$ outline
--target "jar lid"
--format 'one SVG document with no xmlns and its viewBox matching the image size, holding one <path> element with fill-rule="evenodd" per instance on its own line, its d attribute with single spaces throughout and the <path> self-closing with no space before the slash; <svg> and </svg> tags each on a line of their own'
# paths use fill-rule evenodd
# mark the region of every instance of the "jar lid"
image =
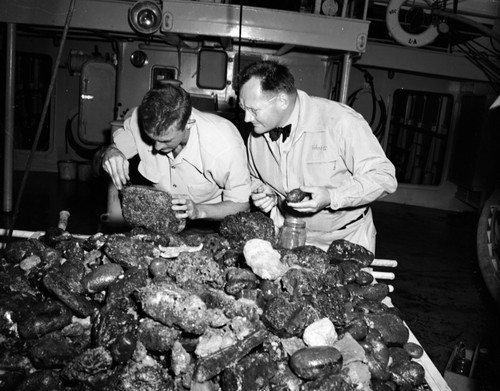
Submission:
<svg viewBox="0 0 500 391">
<path fill-rule="evenodd" d="M 298 227 L 299 228 L 305 228 L 306 224 L 304 220 L 294 217 L 286 217 L 284 223 L 285 225 Z"/>
</svg>

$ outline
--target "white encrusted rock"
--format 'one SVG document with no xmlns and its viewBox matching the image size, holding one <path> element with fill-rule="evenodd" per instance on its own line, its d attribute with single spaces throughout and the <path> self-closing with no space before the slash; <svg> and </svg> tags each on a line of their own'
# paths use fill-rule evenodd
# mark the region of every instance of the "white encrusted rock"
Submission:
<svg viewBox="0 0 500 391">
<path fill-rule="evenodd" d="M 243 253 L 247 264 L 252 269 L 253 273 L 263 279 L 272 280 L 276 280 L 285 274 L 288 269 L 288 267 L 281 262 L 281 256 L 279 252 L 273 248 L 271 242 L 261 239 L 254 238 L 256 239 L 251 239 L 246 242 L 243 249 Z"/>
<path fill-rule="evenodd" d="M 308 346 L 314 346 L 333 345 L 336 340 L 338 339 L 338 335 L 332 322 L 327 318 L 323 318 L 306 327 L 303 334 L 303 339 L 304 343 Z"/>
</svg>

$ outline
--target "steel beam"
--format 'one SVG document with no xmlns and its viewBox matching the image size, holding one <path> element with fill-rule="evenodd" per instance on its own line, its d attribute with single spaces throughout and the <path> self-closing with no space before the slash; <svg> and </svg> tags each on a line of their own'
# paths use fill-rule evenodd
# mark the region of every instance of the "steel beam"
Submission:
<svg viewBox="0 0 500 391">
<path fill-rule="evenodd" d="M 369 22 L 364 20 L 334 17 L 312 14 L 252 7 L 223 4 L 187 1 L 164 1 L 164 18 L 162 30 L 166 32 L 170 31 L 185 34 L 194 34 L 238 38 L 240 33 L 239 29 L 240 11 L 242 9 L 242 19 L 241 38 L 248 41 L 276 43 L 352 52 L 364 52 L 368 34 Z"/>
<path fill-rule="evenodd" d="M 160 31 L 155 34 L 170 33 L 205 36 L 239 38 L 240 34 L 240 11 L 242 11 L 242 20 L 241 37 L 244 41 L 293 45 L 313 48 L 361 53 L 365 51 L 368 33 L 369 22 L 365 20 L 345 18 L 253 7 L 193 1 L 168 1 L 164 0 L 162 4 L 163 8 L 163 22 Z M 94 31 L 103 31 L 136 35 L 128 23 L 128 10 L 135 3 L 113 0 L 79 0 L 76 4 L 70 28 Z M 67 8 L 67 0 L 0 0 L 0 22 L 43 26 L 62 27 L 65 21 Z"/>
</svg>

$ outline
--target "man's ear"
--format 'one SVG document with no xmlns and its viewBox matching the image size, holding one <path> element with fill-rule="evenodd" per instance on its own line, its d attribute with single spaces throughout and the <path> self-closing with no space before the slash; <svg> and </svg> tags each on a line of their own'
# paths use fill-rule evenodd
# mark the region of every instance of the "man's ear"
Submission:
<svg viewBox="0 0 500 391">
<path fill-rule="evenodd" d="M 285 110 L 288 108 L 291 103 L 291 101 L 289 95 L 283 92 L 282 92 L 278 94 L 277 99 L 278 107 L 279 105 L 280 109 Z"/>
</svg>

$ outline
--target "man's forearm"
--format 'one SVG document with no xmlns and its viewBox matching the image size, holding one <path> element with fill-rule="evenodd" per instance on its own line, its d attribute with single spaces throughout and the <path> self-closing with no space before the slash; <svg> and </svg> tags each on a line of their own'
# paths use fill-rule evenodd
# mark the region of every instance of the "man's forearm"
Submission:
<svg viewBox="0 0 500 391">
<path fill-rule="evenodd" d="M 110 147 L 111 146 L 102 146 L 94 155 L 92 161 L 92 168 L 95 175 L 101 175 L 105 173 L 102 167 L 103 159 L 104 156 Z"/>
<path fill-rule="evenodd" d="M 219 203 L 213 204 L 198 204 L 197 207 L 199 211 L 199 219 L 216 220 L 221 220 L 225 217 L 229 215 L 235 214 L 239 212 L 250 211 L 250 206 L 249 202 L 238 203 L 229 201 L 224 201 Z"/>
</svg>

